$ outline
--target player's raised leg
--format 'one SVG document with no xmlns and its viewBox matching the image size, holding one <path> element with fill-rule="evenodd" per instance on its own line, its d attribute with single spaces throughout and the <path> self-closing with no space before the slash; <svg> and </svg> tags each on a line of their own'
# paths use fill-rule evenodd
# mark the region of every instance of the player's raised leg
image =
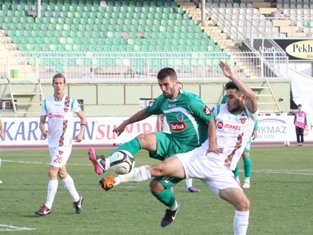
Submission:
<svg viewBox="0 0 313 235">
<path fill-rule="evenodd" d="M 88 152 L 89 160 L 92 161 L 92 162 L 94 166 L 94 171 L 99 175 L 103 174 L 107 169 L 106 166 L 106 160 L 103 156 L 99 155 L 97 155 L 94 148 L 89 148 Z"/>
<path fill-rule="evenodd" d="M 156 149 L 156 138 L 154 134 L 148 133 L 150 134 L 141 134 L 136 137 L 130 141 L 125 143 L 118 148 L 114 151 L 106 158 L 102 155 L 96 154 L 95 150 L 93 148 L 89 148 L 88 154 L 90 162 L 91 161 L 93 162 L 95 174 L 96 173 L 100 175 L 107 171 L 110 168 L 111 158 L 115 152 L 121 151 L 124 150 L 130 153 L 131 153 L 133 157 L 139 150 L 144 149 L 150 151 L 155 151 Z"/>
</svg>

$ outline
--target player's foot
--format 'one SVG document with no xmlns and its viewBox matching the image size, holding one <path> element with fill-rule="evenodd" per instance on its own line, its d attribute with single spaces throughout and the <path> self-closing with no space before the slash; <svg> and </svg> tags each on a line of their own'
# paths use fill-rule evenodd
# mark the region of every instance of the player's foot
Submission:
<svg viewBox="0 0 313 235">
<path fill-rule="evenodd" d="M 299 144 L 298 142 L 297 146 L 301 146 L 300 142 Z"/>
<path fill-rule="evenodd" d="M 103 174 L 106 171 L 105 166 L 105 158 L 103 156 L 97 155 L 96 154 L 94 149 L 93 148 L 89 148 L 88 154 L 89 158 L 89 160 L 91 160 L 94 166 L 94 171 L 99 175 Z"/>
<path fill-rule="evenodd" d="M 174 220 L 180 207 L 180 203 L 177 201 L 178 206 L 177 206 L 176 210 L 174 210 L 166 209 L 166 212 L 160 223 L 161 227 L 165 227 L 172 223 Z"/>
<path fill-rule="evenodd" d="M 244 185 L 243 183 L 242 188 L 247 188 L 245 189 L 250 188 L 250 181 L 244 181 Z"/>
<path fill-rule="evenodd" d="M 43 216 L 51 213 L 51 209 L 50 209 L 44 205 L 45 206 L 43 206 L 37 211 L 34 213 L 40 216 Z"/>
<path fill-rule="evenodd" d="M 99 184 L 103 190 L 107 191 L 114 187 L 115 181 L 114 177 L 112 176 L 109 177 L 111 178 L 102 178 L 99 180 Z"/>
<path fill-rule="evenodd" d="M 193 186 L 190 187 L 186 188 L 186 192 L 200 192 L 202 191 Z"/>
<path fill-rule="evenodd" d="M 84 197 L 81 195 L 80 194 L 79 200 L 77 202 L 73 202 L 74 207 L 75 209 L 75 213 L 77 214 L 81 214 L 82 210 L 82 204 L 84 200 Z"/>
<path fill-rule="evenodd" d="M 303 146 L 303 143 L 300 143 L 300 146 Z"/>
</svg>

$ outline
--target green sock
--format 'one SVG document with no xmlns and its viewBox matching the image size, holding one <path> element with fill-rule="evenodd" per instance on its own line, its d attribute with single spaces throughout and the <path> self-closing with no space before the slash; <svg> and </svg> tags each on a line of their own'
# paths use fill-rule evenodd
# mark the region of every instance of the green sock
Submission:
<svg viewBox="0 0 313 235">
<path fill-rule="evenodd" d="M 245 157 L 243 158 L 244 164 L 244 171 L 245 177 L 246 179 L 250 178 L 251 174 L 252 166 L 251 162 L 251 158 L 249 157 Z"/>
<path fill-rule="evenodd" d="M 176 200 L 173 194 L 170 189 L 164 189 L 164 190 L 157 194 L 153 194 L 153 196 L 155 196 L 158 200 L 169 208 L 172 208 L 175 204 Z"/>
<path fill-rule="evenodd" d="M 235 178 L 237 181 L 240 177 L 239 176 L 239 168 L 238 163 L 234 171 L 233 172 L 235 176 Z"/>
<path fill-rule="evenodd" d="M 138 151 L 142 149 L 142 147 L 139 141 L 138 137 L 136 137 L 130 141 L 123 144 L 112 153 L 108 158 L 110 159 L 110 156 L 112 156 L 112 154 L 120 150 L 125 150 L 129 152 L 134 156 Z"/>
</svg>

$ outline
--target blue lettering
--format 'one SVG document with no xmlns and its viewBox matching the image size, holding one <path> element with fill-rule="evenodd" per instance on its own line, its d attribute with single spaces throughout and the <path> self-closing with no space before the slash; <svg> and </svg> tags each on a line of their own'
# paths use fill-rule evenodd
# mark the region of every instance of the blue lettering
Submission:
<svg viewBox="0 0 313 235">
<path fill-rule="evenodd" d="M 75 139 L 76 135 L 79 133 L 80 129 L 79 127 L 78 129 L 78 125 L 80 125 L 80 121 L 78 122 L 74 122 L 73 135 L 73 139 Z"/>
<path fill-rule="evenodd" d="M 18 135 L 21 135 L 22 140 L 25 140 L 25 127 L 24 122 L 21 122 L 19 126 L 18 127 L 14 140 L 17 140 L 18 139 Z"/>
<path fill-rule="evenodd" d="M 10 135 L 10 129 L 12 126 L 13 125 L 16 123 L 12 122 L 11 123 L 9 126 L 7 126 L 8 122 L 4 122 L 4 131 L 7 139 L 8 137 L 10 141 L 11 140 L 14 138 Z"/>
<path fill-rule="evenodd" d="M 29 128 L 28 139 L 26 140 L 31 140 L 31 135 L 33 136 L 34 140 L 38 140 L 38 137 L 37 137 L 35 132 L 38 128 L 38 122 L 34 121 L 32 122 L 29 123 Z"/>
<path fill-rule="evenodd" d="M 85 132 L 87 135 L 89 137 L 87 138 L 91 140 L 93 136 L 95 123 L 94 121 L 91 122 L 92 126 L 92 127 L 89 126 L 90 122 L 87 122 L 86 127 L 86 132 Z"/>
<path fill-rule="evenodd" d="M 263 134 L 267 133 L 265 134 L 275 134 L 279 133 L 280 134 L 285 133 L 286 135 L 287 131 L 286 132 L 287 127 L 286 126 L 276 127 L 272 126 L 274 127 L 263 126 L 265 127 L 260 127 L 259 126 L 258 131 L 261 135 L 263 132 Z"/>
</svg>

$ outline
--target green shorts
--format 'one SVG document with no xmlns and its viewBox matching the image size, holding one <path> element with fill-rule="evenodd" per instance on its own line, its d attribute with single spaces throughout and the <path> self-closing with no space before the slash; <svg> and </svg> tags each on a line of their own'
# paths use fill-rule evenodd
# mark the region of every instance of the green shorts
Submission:
<svg viewBox="0 0 313 235">
<path fill-rule="evenodd" d="M 149 153 L 150 157 L 156 159 L 163 161 L 168 158 L 172 156 L 175 156 L 175 154 L 182 153 L 190 151 L 197 147 L 193 146 L 183 145 L 184 146 L 179 145 L 177 141 L 175 140 L 171 134 L 169 134 L 162 132 L 155 132 L 152 134 L 155 134 L 157 141 L 157 151 L 154 153 Z M 165 188 L 169 188 L 174 187 L 177 183 L 181 181 L 182 179 L 172 177 L 164 176 L 162 177 L 156 177 L 160 184 L 162 184 Z"/>
<path fill-rule="evenodd" d="M 156 136 L 157 142 L 157 149 L 155 153 L 151 153 L 150 151 L 149 155 L 150 157 L 156 159 L 163 161 L 169 157 L 176 155 L 174 154 L 182 153 L 190 151 L 195 148 L 197 147 L 195 146 L 191 146 L 185 145 L 181 146 L 173 137 L 171 134 L 169 134 L 162 132 L 156 132 L 152 133 Z"/>
</svg>

